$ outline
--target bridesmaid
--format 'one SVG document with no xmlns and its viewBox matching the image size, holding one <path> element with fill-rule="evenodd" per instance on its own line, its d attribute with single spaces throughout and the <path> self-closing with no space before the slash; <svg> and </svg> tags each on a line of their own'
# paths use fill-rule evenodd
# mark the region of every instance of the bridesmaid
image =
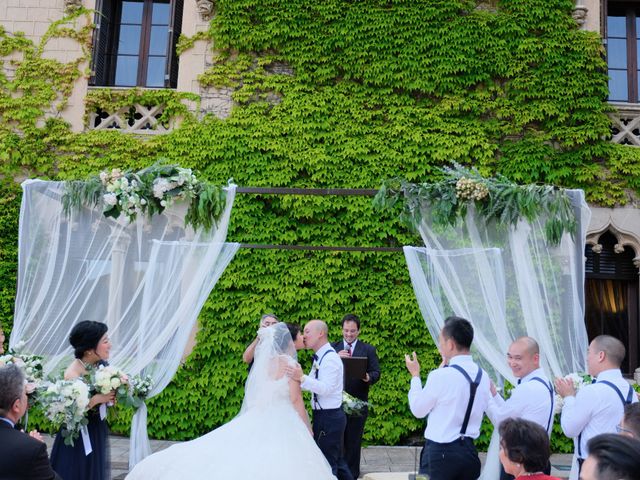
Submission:
<svg viewBox="0 0 640 480">
<path fill-rule="evenodd" d="M 91 397 L 89 404 L 88 421 L 88 430 L 92 451 L 87 456 L 82 436 L 76 439 L 73 446 L 65 445 L 61 432 L 56 435 L 51 454 L 51 463 L 54 470 L 65 480 L 110 480 L 110 461 L 108 447 L 108 433 L 106 421 L 101 419 L 99 409 L 100 405 L 115 401 L 115 391 L 108 394 L 97 394 Z M 88 368 L 105 365 L 110 353 L 111 345 L 107 332 L 108 328 L 104 323 L 92 321 L 82 321 L 73 328 L 69 337 L 70 343 L 74 350 L 75 358 L 67 368 L 64 375 L 65 380 L 71 380 L 81 377 L 87 373 Z"/>
</svg>

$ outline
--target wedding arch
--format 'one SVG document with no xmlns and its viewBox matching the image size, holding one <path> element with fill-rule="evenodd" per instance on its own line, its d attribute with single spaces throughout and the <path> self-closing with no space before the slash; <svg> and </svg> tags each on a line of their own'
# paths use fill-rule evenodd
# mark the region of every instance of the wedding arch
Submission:
<svg viewBox="0 0 640 480">
<path fill-rule="evenodd" d="M 46 370 L 52 371 L 70 356 L 66 340 L 72 325 L 84 318 L 106 319 L 114 341 L 113 363 L 132 373 L 151 373 L 156 383 L 151 395 L 158 394 L 172 379 L 202 305 L 238 248 L 381 251 L 403 251 L 395 247 L 343 247 L 288 245 L 248 245 L 224 242 L 235 193 L 314 195 L 377 195 L 376 204 L 385 207 L 403 206 L 403 216 L 422 236 L 424 247 L 403 247 L 418 304 L 435 343 L 445 317 L 453 313 L 471 319 L 476 331 L 475 354 L 494 378 L 514 381 L 503 356 L 513 338 L 527 334 L 541 342 L 543 366 L 550 377 L 584 369 L 587 338 L 583 321 L 584 241 L 590 213 L 581 191 L 542 186 L 517 186 L 503 178 L 485 179 L 476 172 L 459 167 L 443 170 L 444 181 L 419 185 L 396 181 L 385 182 L 381 190 L 226 187 L 215 221 L 207 221 L 202 209 L 193 209 L 195 193 L 189 186 L 182 194 L 188 202 L 156 202 L 146 207 L 157 216 L 134 215 L 141 199 L 133 199 L 129 209 L 98 185 L 109 178 L 95 179 L 93 184 L 75 190 L 75 203 L 65 196 L 64 182 L 25 181 L 20 223 L 19 277 L 12 345 L 24 339 L 28 351 L 47 356 Z M 150 452 L 146 432 L 146 406 L 135 414 L 132 430 L 131 467 Z M 171 192 L 172 184 L 161 181 L 156 191 Z"/>
<path fill-rule="evenodd" d="M 159 394 L 174 376 L 202 306 L 239 247 L 238 243 L 225 243 L 235 192 L 235 184 L 220 189 L 198 182 L 187 169 L 163 168 L 127 175 L 115 170 L 83 184 L 34 180 L 25 181 L 20 215 L 18 281 L 11 346 L 24 342 L 25 351 L 43 356 L 45 375 L 69 363 L 72 357 L 68 339 L 72 327 L 81 320 L 98 320 L 107 323 L 113 346 L 110 361 L 120 369 L 134 375 L 150 375 L 154 382 L 149 397 Z M 151 452 L 147 432 L 147 409 L 144 402 L 134 415 L 131 429 L 130 468 Z"/>
<path fill-rule="evenodd" d="M 541 351 L 541 365 L 549 378 L 561 377 L 571 372 L 585 372 L 588 339 L 584 321 L 584 257 L 586 233 L 591 213 L 581 190 L 562 190 L 551 186 L 517 185 L 502 177 L 487 180 L 476 171 L 458 167 L 443 169 L 443 180 L 434 184 L 413 184 L 399 180 L 388 181 L 377 196 L 377 203 L 384 207 L 402 206 L 402 217 L 420 233 L 424 247 L 403 247 L 413 287 L 423 317 L 435 344 L 446 316 L 457 315 L 469 319 L 475 328 L 473 356 L 501 387 L 503 378 L 515 385 L 515 379 L 505 360 L 505 354 L 511 342 L 521 336 L 531 336 L 538 341 Z M 482 478 L 489 480 L 499 477 L 497 429 L 494 430 Z"/>
</svg>

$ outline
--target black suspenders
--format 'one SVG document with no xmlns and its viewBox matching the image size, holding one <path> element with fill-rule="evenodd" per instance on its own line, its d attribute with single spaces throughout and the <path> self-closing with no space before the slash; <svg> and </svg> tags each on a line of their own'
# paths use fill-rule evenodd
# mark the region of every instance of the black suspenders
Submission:
<svg viewBox="0 0 640 480">
<path fill-rule="evenodd" d="M 542 383 L 546 387 L 549 392 L 550 396 L 550 412 L 547 425 L 547 432 L 550 433 L 550 429 L 553 416 L 553 410 L 554 391 L 551 385 L 551 382 L 547 383 L 541 377 L 535 377 L 530 380 L 532 381 L 534 380 Z"/>
<path fill-rule="evenodd" d="M 612 388 L 616 392 L 622 403 L 623 407 L 632 402 L 633 395 L 634 391 L 632 387 L 629 385 L 629 391 L 626 399 L 616 385 L 611 382 L 603 380 L 596 383 L 604 384 Z M 582 459 L 581 443 L 582 431 L 578 437 L 578 459 Z"/>
<path fill-rule="evenodd" d="M 328 349 L 320 358 L 318 362 L 318 368 L 315 369 L 314 375 L 316 379 L 318 378 L 318 374 L 320 365 L 321 365 L 322 361 L 327 354 L 332 352 L 334 353 L 336 352 L 332 349 Z M 319 410 L 322 410 L 322 408 L 318 401 L 316 393 L 312 393 L 312 395 L 313 403 L 317 406 Z"/>
<path fill-rule="evenodd" d="M 463 368 L 458 365 L 451 365 L 449 366 L 457 370 L 464 375 L 470 386 L 470 396 L 460 433 L 462 439 L 465 435 L 473 405 L 478 386 L 481 380 L 482 374 L 482 369 L 478 366 L 478 372 L 474 381 L 472 381 L 469 375 Z"/>
</svg>

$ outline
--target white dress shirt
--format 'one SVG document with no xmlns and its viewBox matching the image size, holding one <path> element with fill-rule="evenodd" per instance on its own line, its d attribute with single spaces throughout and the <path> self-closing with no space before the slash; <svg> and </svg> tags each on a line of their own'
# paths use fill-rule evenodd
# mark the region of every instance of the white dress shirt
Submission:
<svg viewBox="0 0 640 480">
<path fill-rule="evenodd" d="M 520 418 L 534 422 L 540 425 L 550 433 L 549 419 L 552 414 L 555 401 L 555 394 L 552 387 L 542 368 L 538 368 L 520 379 L 520 383 L 512 390 L 510 398 L 505 401 L 498 393 L 491 398 L 487 411 L 487 415 L 496 427 L 504 420 L 508 418 Z M 537 377 L 544 381 L 547 387 L 537 380 L 532 379 Z M 551 395 L 549 389 L 551 388 Z"/>
<path fill-rule="evenodd" d="M 423 388 L 419 377 L 413 377 L 408 395 L 410 409 L 414 416 L 421 418 L 428 416 L 425 438 L 438 443 L 448 443 L 460 438 L 460 433 L 470 396 L 470 384 L 461 372 L 454 368 L 448 367 L 431 371 Z M 490 398 L 490 382 L 487 373 L 483 372 L 477 391 L 465 435 L 474 439 L 479 436 L 482 419 Z M 458 355 L 450 360 L 449 365 L 458 365 L 464 369 L 473 381 L 478 373 L 479 366 L 474 363 L 470 355 Z"/>
<path fill-rule="evenodd" d="M 624 410 L 623 404 L 618 395 L 610 386 L 599 382 L 606 380 L 617 386 L 626 400 L 630 385 L 623 377 L 619 369 L 611 369 L 602 372 L 598 375 L 596 383 L 582 387 L 575 396 L 569 396 L 565 397 L 561 415 L 561 427 L 566 436 L 574 438 L 575 452 L 579 458 L 586 458 L 588 454 L 587 443 L 594 436 L 604 433 L 614 433 L 623 416 Z M 632 403 L 638 402 L 635 392 L 632 396 Z M 580 435 L 580 445 L 577 444 Z"/>
<path fill-rule="evenodd" d="M 315 394 L 312 398 L 312 409 L 317 410 L 322 410 L 340 408 L 342 404 L 343 380 L 343 364 L 341 359 L 329 343 L 325 343 L 315 354 L 317 358 L 314 362 L 311 370 L 301 385 L 301 389 L 313 392 Z"/>
</svg>

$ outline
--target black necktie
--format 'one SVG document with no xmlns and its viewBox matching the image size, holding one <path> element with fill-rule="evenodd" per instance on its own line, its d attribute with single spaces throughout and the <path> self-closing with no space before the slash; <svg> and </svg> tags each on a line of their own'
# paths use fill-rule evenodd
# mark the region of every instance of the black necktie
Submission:
<svg viewBox="0 0 640 480">
<path fill-rule="evenodd" d="M 520 385 L 522 381 L 521 377 L 519 380 L 518 378 L 517 385 Z"/>
<path fill-rule="evenodd" d="M 597 382 L 597 378 L 593 378 L 591 382 L 593 384 Z"/>
<path fill-rule="evenodd" d="M 352 343 L 346 342 L 348 346 L 349 351 L 349 355 L 352 356 L 352 349 L 353 341 Z"/>
</svg>

